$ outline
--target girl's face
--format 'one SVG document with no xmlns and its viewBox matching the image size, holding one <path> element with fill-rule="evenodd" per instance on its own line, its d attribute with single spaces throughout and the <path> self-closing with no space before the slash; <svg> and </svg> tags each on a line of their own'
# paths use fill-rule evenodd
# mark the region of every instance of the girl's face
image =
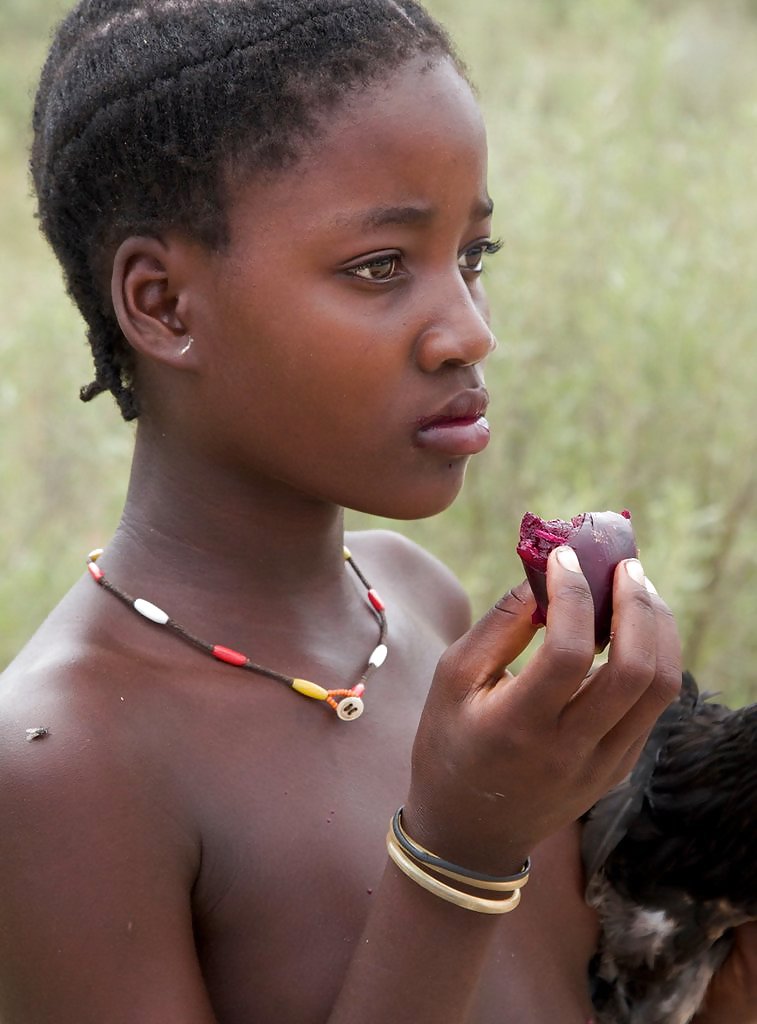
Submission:
<svg viewBox="0 0 757 1024">
<path fill-rule="evenodd" d="M 309 496 L 395 518 L 417 518 L 438 512 L 452 501 L 462 484 L 466 462 L 488 442 L 481 363 L 494 347 L 480 272 L 491 244 L 491 205 L 486 186 L 486 139 L 480 111 L 469 87 L 448 61 L 429 68 L 414 61 L 340 107 L 295 168 L 235 190 L 229 213 L 231 242 L 221 254 L 196 248 L 193 285 L 185 312 L 202 364 L 196 440 L 217 461 L 246 474 L 261 474 Z"/>
</svg>

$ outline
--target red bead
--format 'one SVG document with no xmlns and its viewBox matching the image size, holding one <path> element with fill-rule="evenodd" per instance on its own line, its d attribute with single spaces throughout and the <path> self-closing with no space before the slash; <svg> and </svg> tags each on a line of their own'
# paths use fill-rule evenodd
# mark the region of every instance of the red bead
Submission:
<svg viewBox="0 0 757 1024">
<path fill-rule="evenodd" d="M 212 649 L 212 654 L 219 660 L 237 666 L 241 666 L 247 663 L 248 659 L 246 655 L 229 648 L 219 645 L 215 645 Z"/>
<path fill-rule="evenodd" d="M 355 685 L 352 690 L 352 694 L 357 697 L 361 697 L 365 692 L 365 685 L 362 683 Z"/>
<path fill-rule="evenodd" d="M 104 572 L 97 566 L 95 562 L 91 561 L 87 563 L 87 568 L 89 572 L 93 579 L 97 582 L 101 581 L 104 577 Z"/>
<path fill-rule="evenodd" d="M 385 611 L 385 606 L 375 589 L 372 588 L 367 591 L 367 595 L 370 602 L 375 609 L 380 612 Z"/>
</svg>

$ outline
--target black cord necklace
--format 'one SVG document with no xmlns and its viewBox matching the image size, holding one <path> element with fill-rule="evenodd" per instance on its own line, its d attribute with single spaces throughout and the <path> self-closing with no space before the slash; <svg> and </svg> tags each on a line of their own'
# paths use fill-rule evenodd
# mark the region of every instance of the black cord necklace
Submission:
<svg viewBox="0 0 757 1024">
<path fill-rule="evenodd" d="M 364 710 L 363 698 L 369 676 L 384 664 L 389 651 L 386 644 L 387 624 L 385 607 L 379 596 L 356 564 L 348 548 L 344 546 L 344 559 L 365 588 L 370 609 L 379 623 L 379 642 L 372 652 L 358 682 L 349 689 L 327 689 L 306 679 L 292 677 L 255 663 L 245 654 L 221 645 L 209 643 L 195 636 L 159 607 L 142 598 L 134 598 L 110 582 L 97 564 L 103 549 L 96 549 L 87 556 L 87 568 L 94 581 L 146 619 L 158 625 L 166 627 L 187 642 L 220 661 L 281 682 L 302 695 L 328 704 L 342 721 L 350 721 L 359 718 Z"/>
</svg>

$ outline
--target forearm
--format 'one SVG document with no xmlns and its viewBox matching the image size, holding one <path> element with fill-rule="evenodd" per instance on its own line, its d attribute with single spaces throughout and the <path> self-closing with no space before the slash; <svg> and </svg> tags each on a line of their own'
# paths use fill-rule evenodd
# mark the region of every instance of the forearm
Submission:
<svg viewBox="0 0 757 1024">
<path fill-rule="evenodd" d="M 328 1024 L 350 1024 L 357 1019 L 363 1024 L 436 1024 L 462 1024 L 466 1019 L 495 929 L 503 924 L 495 916 L 476 913 L 456 907 L 426 892 L 388 863 L 382 882 L 375 895 L 375 902 Z"/>
<path fill-rule="evenodd" d="M 526 889 L 522 905 L 511 914 L 487 915 L 458 908 L 424 891 L 389 864 L 382 882 L 374 897 L 375 903 L 327 1024 L 350 1024 L 358 1019 L 364 1024 L 459 1024 L 471 1020 L 474 1005 L 480 1009 L 479 986 L 494 938 L 513 925 L 515 915 L 528 913 Z M 508 978 L 502 989 L 508 995 L 486 1014 L 502 1024 L 523 1024 L 522 1010 L 534 988 L 533 977 L 522 977 L 523 991 L 519 991 L 519 977 Z M 561 1024 L 586 1024 L 587 1016 L 584 1006 L 567 1004 L 571 997 L 559 999 Z M 529 1007 L 529 1024 L 553 1024 L 555 1007 Z"/>
</svg>

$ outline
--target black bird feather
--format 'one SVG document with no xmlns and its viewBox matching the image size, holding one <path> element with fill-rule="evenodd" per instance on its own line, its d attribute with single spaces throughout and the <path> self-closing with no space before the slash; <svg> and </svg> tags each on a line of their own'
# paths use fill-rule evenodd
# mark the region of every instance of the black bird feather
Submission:
<svg viewBox="0 0 757 1024">
<path fill-rule="evenodd" d="M 593 807 L 584 820 L 582 849 L 587 882 L 586 899 L 598 912 L 601 929 L 600 944 L 591 966 L 591 983 L 598 1024 L 689 1024 L 700 1006 L 710 979 L 731 949 L 731 928 L 757 915 L 757 703 L 734 711 L 701 695 L 691 674 L 684 673 L 680 697 L 661 714 L 632 773 Z"/>
</svg>

